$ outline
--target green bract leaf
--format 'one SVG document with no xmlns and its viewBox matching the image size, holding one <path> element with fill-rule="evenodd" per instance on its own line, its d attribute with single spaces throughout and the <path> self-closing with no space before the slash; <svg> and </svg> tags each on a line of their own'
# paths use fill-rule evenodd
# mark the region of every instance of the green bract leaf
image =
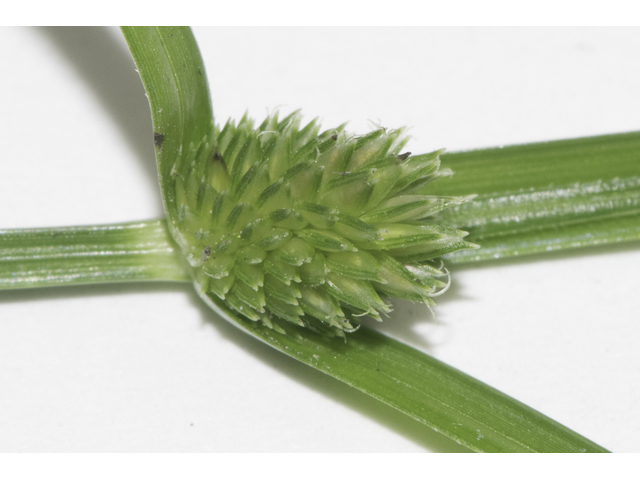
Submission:
<svg viewBox="0 0 640 480">
<path fill-rule="evenodd" d="M 471 232 L 467 240 L 480 244 L 482 248 L 471 252 L 460 251 L 451 255 L 451 261 L 458 263 L 470 262 L 640 239 L 640 133 L 636 132 L 448 154 L 444 158 L 457 174 L 450 180 L 434 183 L 429 191 L 445 195 L 451 192 L 466 194 L 473 192 L 480 193 L 473 202 L 453 207 L 439 214 L 439 222 Z M 499 176 L 493 172 L 509 171 L 509 175 Z"/>
<path fill-rule="evenodd" d="M 208 84 L 202 59 L 190 27 L 122 27 L 122 31 L 134 58 L 149 100 L 154 130 L 154 140 L 159 176 L 165 208 L 171 219 L 177 217 L 177 203 L 174 189 L 169 187 L 173 182 L 171 171 L 177 160 L 182 159 L 194 154 L 193 148 L 199 145 L 212 128 L 213 116 Z"/>
<path fill-rule="evenodd" d="M 360 390 L 405 413 L 416 420 L 476 451 L 493 452 L 605 452 L 606 450 L 536 411 L 455 369 L 425 354 L 367 328 L 362 328 L 350 337 L 347 343 L 338 342 L 302 328 L 287 327 L 287 333 L 277 332 L 256 322 L 248 321 L 215 296 L 202 294 L 204 299 L 223 316 L 234 320 L 239 327 L 257 338 L 288 355 Z"/>
<path fill-rule="evenodd" d="M 163 220 L 114 225 L 11 230 L 0 230 L 0 289 L 28 288 L 72 284 L 102 283 L 157 280 L 186 281 L 190 278 L 185 263 L 180 257 Z"/>
</svg>

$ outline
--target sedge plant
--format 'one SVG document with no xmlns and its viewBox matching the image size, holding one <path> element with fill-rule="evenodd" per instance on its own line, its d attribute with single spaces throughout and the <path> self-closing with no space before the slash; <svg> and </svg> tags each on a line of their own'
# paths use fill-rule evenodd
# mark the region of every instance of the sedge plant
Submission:
<svg viewBox="0 0 640 480">
<path fill-rule="evenodd" d="M 505 395 L 424 354 L 360 324 L 365 317 L 388 322 L 395 297 L 425 304 L 430 308 L 453 281 L 446 265 L 637 239 L 640 233 L 637 217 L 640 183 L 637 178 L 639 135 L 630 134 L 456 154 L 439 151 L 416 155 L 404 149 L 408 138 L 404 129 L 377 128 L 359 135 L 342 125 L 328 128 L 295 112 L 280 118 L 276 112 L 257 122 L 247 117 L 219 124 L 214 121 L 205 68 L 189 28 L 125 27 L 123 31 L 147 91 L 153 119 L 153 136 L 166 219 L 119 225 L 2 231 L 0 286 L 7 289 L 56 285 L 155 280 L 192 282 L 199 296 L 223 318 L 277 350 L 364 392 L 475 451 L 605 451 L 602 447 Z M 509 168 L 508 178 L 495 175 L 495 170 Z M 548 184 L 551 174 L 563 188 Z M 441 181 L 455 172 L 452 181 Z"/>
</svg>

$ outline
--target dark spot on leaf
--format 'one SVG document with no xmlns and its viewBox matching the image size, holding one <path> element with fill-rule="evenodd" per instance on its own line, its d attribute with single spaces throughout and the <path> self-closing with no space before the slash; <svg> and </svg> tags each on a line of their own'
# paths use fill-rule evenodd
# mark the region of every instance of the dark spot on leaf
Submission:
<svg viewBox="0 0 640 480">
<path fill-rule="evenodd" d="M 411 154 L 411 152 L 406 152 L 397 156 L 402 161 L 406 160 Z"/>
<path fill-rule="evenodd" d="M 210 257 L 211 253 L 211 248 L 210 246 L 206 246 L 203 250 L 201 254 L 201 260 L 204 262 L 208 261 Z"/>
<path fill-rule="evenodd" d="M 154 142 L 155 146 L 160 147 L 162 146 L 164 139 L 164 135 L 160 133 L 154 132 Z"/>
<path fill-rule="evenodd" d="M 336 134 L 332 135 L 331 138 L 335 141 L 337 141 L 338 137 L 338 135 Z"/>
<path fill-rule="evenodd" d="M 215 161 L 222 160 L 223 158 L 219 151 L 215 151 L 213 155 L 213 160 Z"/>
<path fill-rule="evenodd" d="M 198 71 L 199 75 L 202 76 L 201 68 L 199 66 Z"/>
</svg>

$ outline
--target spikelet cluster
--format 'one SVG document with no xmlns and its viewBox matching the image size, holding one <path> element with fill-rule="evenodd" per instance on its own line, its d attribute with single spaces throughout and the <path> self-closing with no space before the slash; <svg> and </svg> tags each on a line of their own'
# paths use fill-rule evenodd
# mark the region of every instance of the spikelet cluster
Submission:
<svg viewBox="0 0 640 480">
<path fill-rule="evenodd" d="M 462 239 L 466 233 L 429 222 L 430 216 L 445 208 L 465 202 L 469 197 L 429 196 L 428 182 L 452 172 L 440 168 L 439 151 L 415 156 L 401 152 L 407 140 L 402 130 L 377 128 L 365 136 L 351 136 L 342 127 L 321 131 L 316 119 L 303 126 L 298 111 L 280 120 L 277 114 L 270 115 L 257 127 L 246 115 L 236 124 L 231 120 L 221 129 L 217 127 L 201 145 L 192 145 L 172 169 L 177 214 L 171 218 L 174 232 L 192 268 L 197 285 L 207 294 L 219 298 L 244 317 L 283 332 L 290 323 L 337 336 L 356 329 L 364 314 L 379 320 L 381 314 L 390 313 L 389 296 L 435 305 L 432 298 L 448 286 L 448 272 L 433 260 L 454 250 L 476 247 Z"/>
</svg>

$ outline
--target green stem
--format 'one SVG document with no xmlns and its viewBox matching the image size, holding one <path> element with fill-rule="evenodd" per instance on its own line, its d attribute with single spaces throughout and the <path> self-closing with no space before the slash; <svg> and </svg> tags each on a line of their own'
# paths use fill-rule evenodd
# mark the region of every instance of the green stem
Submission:
<svg viewBox="0 0 640 480">
<path fill-rule="evenodd" d="M 189 276 L 175 250 L 164 220 L 156 220 L 117 225 L 10 230 L 0 230 L 0 290 L 74 284 L 90 284 L 135 281 L 189 281 Z"/>
</svg>

